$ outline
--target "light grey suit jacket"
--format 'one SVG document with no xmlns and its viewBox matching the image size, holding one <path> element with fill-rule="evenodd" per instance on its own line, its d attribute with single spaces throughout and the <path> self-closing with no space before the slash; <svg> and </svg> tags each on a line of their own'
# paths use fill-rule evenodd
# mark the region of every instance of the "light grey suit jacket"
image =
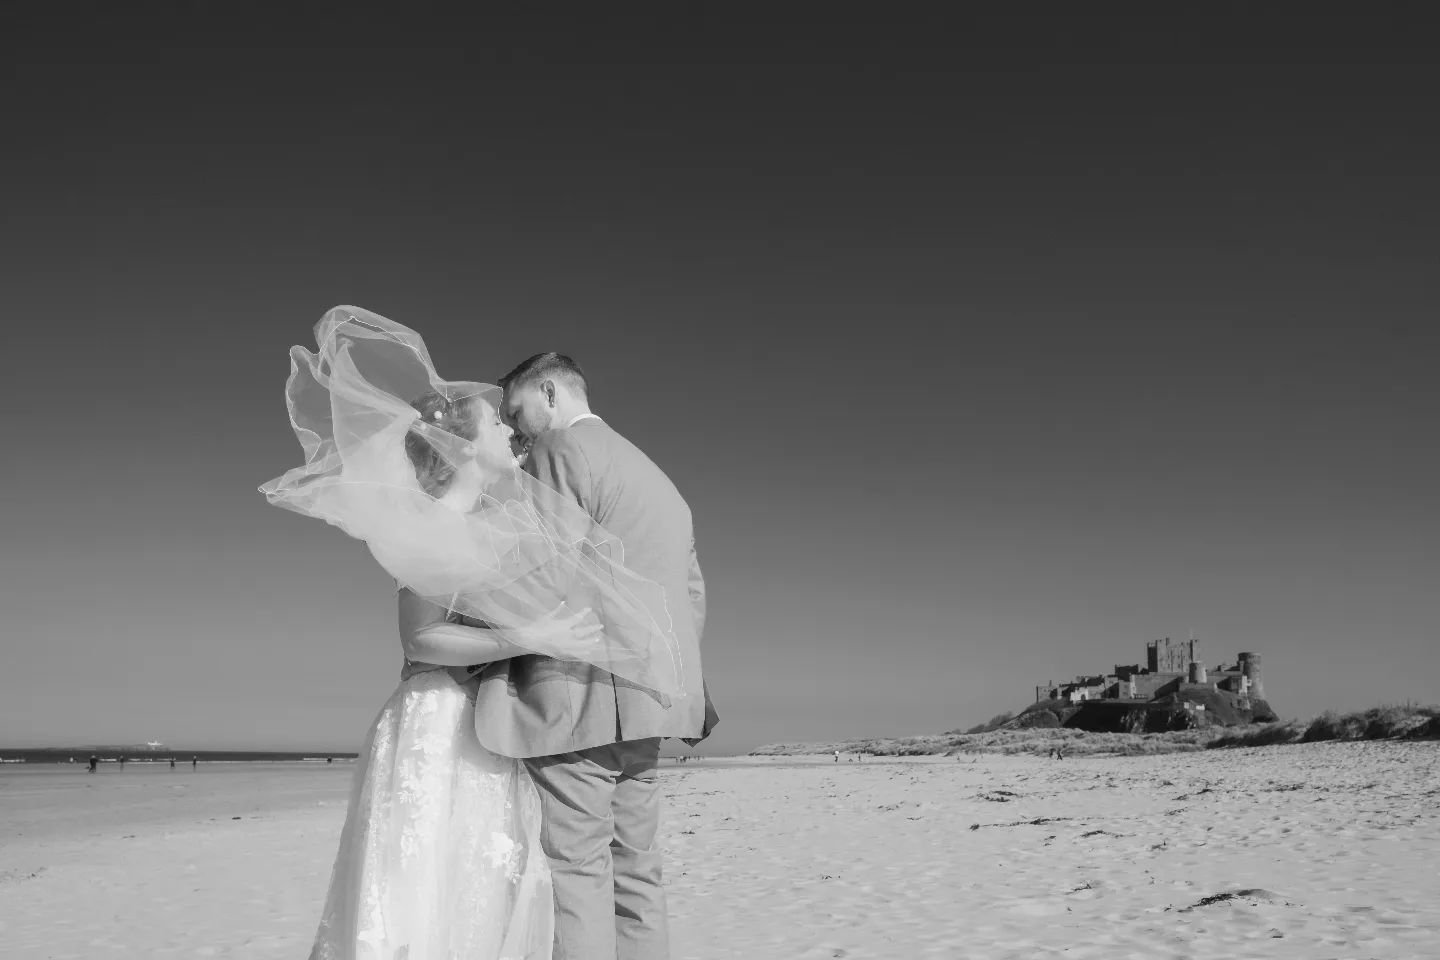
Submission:
<svg viewBox="0 0 1440 960">
<path fill-rule="evenodd" d="M 486 748 L 503 756 L 523 758 L 555 755 L 628 740 L 673 737 L 695 740 L 707 736 L 717 719 L 708 699 L 701 672 L 700 641 L 705 615 L 704 585 L 695 552 L 691 511 L 672 482 L 644 453 L 598 418 L 586 418 L 569 427 L 542 433 L 531 448 L 525 470 L 583 507 L 592 518 L 623 543 L 625 566 L 663 586 L 684 668 L 686 697 L 674 699 L 668 708 L 655 694 L 596 667 L 537 656 L 522 656 L 488 665 L 481 671 L 475 714 L 477 737 Z"/>
</svg>

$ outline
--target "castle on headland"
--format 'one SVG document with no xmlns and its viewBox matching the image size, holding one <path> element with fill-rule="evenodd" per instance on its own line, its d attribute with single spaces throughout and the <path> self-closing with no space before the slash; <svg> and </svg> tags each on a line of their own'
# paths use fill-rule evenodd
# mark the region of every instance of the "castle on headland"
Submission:
<svg viewBox="0 0 1440 960">
<path fill-rule="evenodd" d="M 1146 665 L 1116 665 L 1111 674 L 1076 677 L 1073 681 L 1057 684 L 1053 682 L 1035 686 L 1035 702 L 1054 700 L 1068 701 L 1073 704 L 1093 700 L 1130 701 L 1150 701 L 1203 688 L 1232 695 L 1237 706 L 1248 708 L 1252 700 L 1265 700 L 1260 654 L 1240 651 L 1235 663 L 1207 669 L 1201 659 L 1198 639 L 1172 640 L 1167 637 L 1146 644 Z"/>
</svg>

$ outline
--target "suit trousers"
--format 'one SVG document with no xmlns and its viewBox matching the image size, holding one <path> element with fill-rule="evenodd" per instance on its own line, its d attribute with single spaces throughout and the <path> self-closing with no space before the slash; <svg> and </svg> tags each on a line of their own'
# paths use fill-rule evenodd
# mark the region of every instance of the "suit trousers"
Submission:
<svg viewBox="0 0 1440 960">
<path fill-rule="evenodd" d="M 658 837 L 660 802 L 658 771 L 660 737 L 604 745 L 581 751 L 524 760 L 542 800 L 543 820 L 540 840 L 551 865 L 556 910 L 554 960 L 669 960 L 667 920 Z"/>
</svg>

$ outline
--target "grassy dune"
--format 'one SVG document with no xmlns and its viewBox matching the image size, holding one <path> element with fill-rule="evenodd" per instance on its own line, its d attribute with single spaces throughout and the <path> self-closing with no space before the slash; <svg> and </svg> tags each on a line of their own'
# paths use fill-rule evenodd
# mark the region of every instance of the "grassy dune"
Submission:
<svg viewBox="0 0 1440 960">
<path fill-rule="evenodd" d="M 1213 747 L 1255 746 L 1279 743 L 1348 740 L 1419 739 L 1440 739 L 1440 707 L 1422 707 L 1406 705 L 1392 705 L 1346 714 L 1327 712 L 1306 723 L 1295 721 L 1262 725 L 1253 728 L 1223 730 L 1209 745 Z"/>
<path fill-rule="evenodd" d="M 1440 708 L 1394 705 L 1348 714 L 1326 713 L 1307 722 L 1291 721 L 1225 727 L 1221 726 L 1153 734 L 1091 733 L 1065 728 L 1008 729 L 979 733 L 956 733 L 898 738 L 867 738 L 818 743 L 777 743 L 759 747 L 751 755 L 863 754 L 877 756 L 959 755 L 964 754 L 1027 754 L 1044 756 L 1061 747 L 1067 756 L 1160 754 L 1223 748 L 1334 740 L 1440 739 Z"/>
</svg>

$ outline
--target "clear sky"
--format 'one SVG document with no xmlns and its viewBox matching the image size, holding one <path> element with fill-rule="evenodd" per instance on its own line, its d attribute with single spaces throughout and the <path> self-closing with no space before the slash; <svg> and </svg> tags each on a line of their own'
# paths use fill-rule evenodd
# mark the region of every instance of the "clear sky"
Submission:
<svg viewBox="0 0 1440 960">
<path fill-rule="evenodd" d="M 1439 78 L 1403 23 L 964 18 L 926 22 L 550 19 L 365 20 L 351 4 L 273 18 L 106 5 L 79 18 L 34 3 L 6 9 L 1 258 L 0 438 L 6 451 L 0 518 L 0 740 L 8 745 L 163 740 L 175 746 L 356 747 L 400 669 L 390 582 L 360 545 L 327 526 L 267 506 L 255 486 L 301 461 L 282 403 L 288 351 L 332 304 L 357 303 L 421 330 L 444 377 L 494 380 L 525 355 L 556 348 L 587 366 L 596 410 L 665 468 L 691 504 L 711 598 L 704 663 L 723 723 L 707 749 L 729 753 L 769 741 L 940 732 L 1025 706 L 1036 683 L 1143 661 L 1146 640 L 1196 631 L 1211 666 L 1245 649 L 1263 654 L 1271 704 L 1285 717 L 1440 697 L 1437 325 L 1440 144 L 1430 94 Z"/>
</svg>

